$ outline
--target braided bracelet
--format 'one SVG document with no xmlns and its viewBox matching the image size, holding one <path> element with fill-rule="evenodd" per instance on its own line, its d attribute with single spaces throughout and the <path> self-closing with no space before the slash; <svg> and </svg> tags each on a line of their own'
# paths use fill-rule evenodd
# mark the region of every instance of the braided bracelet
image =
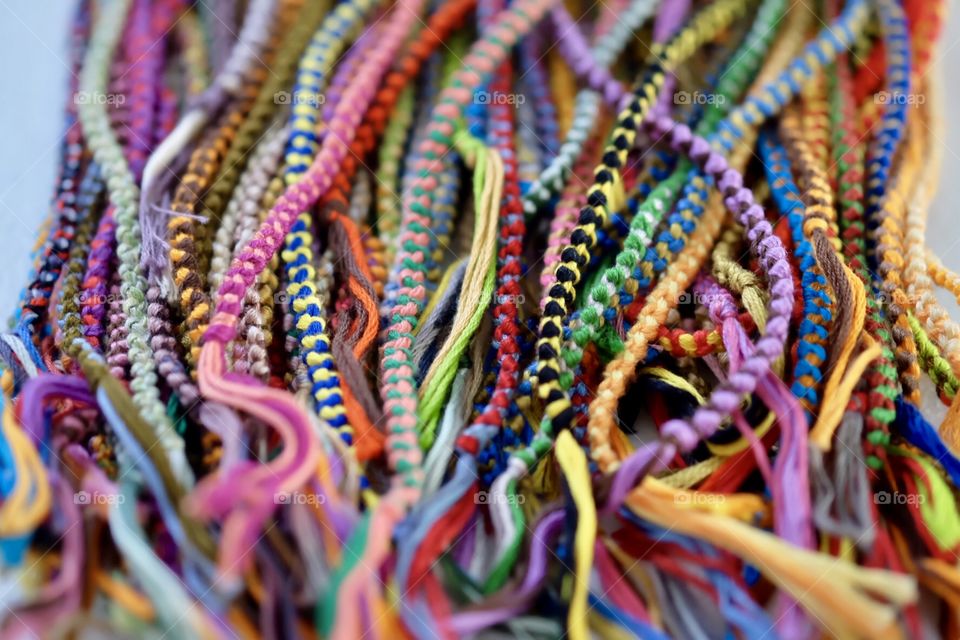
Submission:
<svg viewBox="0 0 960 640">
<path fill-rule="evenodd" d="M 117 227 L 117 249 L 123 308 L 131 368 L 133 398 L 168 455 L 178 480 L 186 485 L 192 483 L 191 473 L 185 459 L 182 441 L 172 429 L 160 400 L 146 323 L 146 283 L 139 270 L 139 226 L 137 218 L 138 189 L 123 157 L 123 152 L 110 130 L 105 102 L 93 100 L 77 107 L 85 135 L 106 180 Z M 118 41 L 122 22 L 128 11 L 130 0 L 116 0 L 102 16 L 95 27 L 81 77 L 80 90 L 93 95 L 105 94 L 109 58 Z"/>
<path fill-rule="evenodd" d="M 936 144 L 925 165 L 926 169 L 916 195 L 908 204 L 906 220 L 906 243 L 907 259 L 903 275 L 907 286 L 906 292 L 909 299 L 915 301 L 914 313 L 931 338 L 943 353 L 955 373 L 960 370 L 960 357 L 957 340 L 960 336 L 960 326 L 948 316 L 933 294 L 933 281 L 929 274 L 924 253 L 924 239 L 926 235 L 925 215 L 939 178 L 942 161 L 942 147 Z M 928 129 L 928 142 L 939 138 L 943 126 L 942 99 L 936 81 L 927 84 L 929 97 L 927 111 Z"/>
<path fill-rule="evenodd" d="M 564 183 L 568 178 L 575 159 L 581 155 L 583 145 L 588 138 L 601 102 L 601 96 L 592 90 L 579 91 L 574 100 L 572 122 L 557 155 L 534 183 L 530 185 L 524 195 L 523 203 L 525 214 L 530 215 L 550 200 L 554 193 L 562 189 Z M 610 66 L 626 45 L 633 31 L 645 22 L 656 8 L 657 3 L 649 0 L 636 0 L 631 3 L 613 26 L 611 32 L 598 41 L 591 53 L 598 66 L 603 67 Z"/>
<path fill-rule="evenodd" d="M 691 158 L 702 165 L 715 179 L 727 205 L 743 225 L 751 242 L 751 249 L 769 280 L 770 297 L 766 330 L 755 345 L 755 353 L 744 359 L 738 372 L 716 389 L 707 403 L 696 410 L 691 422 L 671 420 L 660 429 L 667 441 L 660 445 L 666 453 L 674 446 L 689 450 L 701 437 L 708 437 L 719 425 L 721 418 L 736 409 L 740 396 L 753 390 L 758 378 L 782 352 L 793 304 L 793 284 L 782 245 L 748 191 L 742 189 L 739 174 L 727 168 L 727 163 L 701 139 L 691 136 L 688 129 L 675 127 L 665 122 L 656 124 L 663 132 L 671 132 L 673 145 L 690 149 Z M 649 338 L 644 335 L 658 324 L 655 320 L 646 321 L 642 313 L 637 324 L 630 331 L 625 342 L 625 351 L 619 359 L 608 366 L 591 410 L 590 430 L 593 455 L 605 470 L 615 470 L 615 463 L 606 440 L 616 400 L 623 392 L 633 374 L 633 364 L 640 360 Z M 616 502 L 622 491 L 636 479 L 635 473 L 645 469 L 655 448 L 650 448 L 631 457 L 617 477 L 611 500 Z M 658 304 L 648 298 L 647 305 L 654 310 Z M 656 456 L 662 460 L 669 460 L 672 455 Z"/>
<path fill-rule="evenodd" d="M 292 5 L 282 4 L 278 15 L 271 26 L 270 36 L 262 61 L 248 73 L 238 94 L 218 120 L 216 128 L 209 131 L 193 155 L 184 178 L 174 195 L 172 206 L 174 214 L 167 223 L 171 269 L 175 292 L 184 321 L 180 331 L 181 341 L 185 348 L 188 363 L 195 364 L 200 348 L 198 344 L 207 324 L 210 308 L 204 276 L 209 258 L 210 230 L 207 225 L 195 225 L 195 217 L 202 209 L 202 197 L 215 182 L 225 178 L 217 173 L 236 142 L 244 154 L 252 138 L 236 139 L 244 122 L 250 122 L 248 117 L 258 100 L 262 105 L 269 95 L 260 91 L 269 71 L 267 65 L 273 62 L 280 47 L 280 35 L 286 26 L 294 21 L 295 9 Z M 294 47 L 299 43 L 292 39 L 289 44 Z"/>
<path fill-rule="evenodd" d="M 315 293 L 311 263 L 313 246 L 310 215 L 305 210 L 300 213 L 287 238 L 281 257 L 285 265 L 288 284 L 287 290 L 301 348 L 300 356 L 305 362 L 315 409 L 320 417 L 337 429 L 348 444 L 354 439 L 343 404 L 339 378 L 330 351 L 330 340 L 323 309 Z M 363 16 L 377 6 L 377 2 L 362 0 L 352 4 L 341 4 L 328 16 L 304 53 L 293 93 L 293 109 L 290 122 L 290 136 L 287 143 L 284 179 L 288 188 L 299 180 L 307 169 L 307 160 L 315 153 L 317 146 L 316 132 L 323 79 L 346 43 L 346 37 L 358 30 Z"/>
<path fill-rule="evenodd" d="M 868 287 L 873 287 L 873 277 L 867 266 L 867 254 L 863 208 L 863 174 L 864 152 L 858 141 L 860 136 L 854 111 L 852 82 L 846 54 L 837 57 L 835 68 L 835 81 L 831 89 L 831 107 L 835 136 L 833 142 L 835 162 L 839 170 L 837 201 L 840 235 L 844 242 L 843 253 L 848 264 Z M 889 440 L 889 425 L 894 419 L 893 399 L 899 394 L 899 385 L 890 348 L 890 336 L 877 296 L 868 295 L 865 329 L 881 346 L 882 354 L 871 366 L 865 378 L 867 387 L 862 402 L 866 431 L 864 442 L 868 467 L 875 469 L 882 467 L 886 456 L 884 446 Z"/>
<path fill-rule="evenodd" d="M 396 521 L 406 505 L 415 501 L 422 485 L 421 455 L 415 437 L 417 400 L 413 377 L 413 367 L 408 350 L 425 292 L 419 284 L 425 278 L 422 269 L 410 268 L 423 263 L 426 257 L 424 249 L 416 244 L 425 226 L 429 226 L 435 179 L 430 173 L 441 166 L 440 158 L 450 145 L 455 124 L 472 92 L 505 58 L 507 49 L 545 13 L 548 4 L 531 0 L 522 0 L 498 16 L 482 41 L 475 45 L 446 89 L 442 92 L 429 129 L 432 133 L 424 142 L 418 162 L 418 176 L 411 189 L 414 202 L 404 204 L 404 226 L 409 239 L 402 244 L 395 261 L 410 267 L 400 274 L 403 278 L 386 332 L 387 340 L 384 346 L 384 370 L 381 391 L 388 420 L 387 454 L 391 467 L 397 472 L 392 481 L 392 490 L 380 503 L 371 518 L 376 523 Z M 385 553 L 384 541 L 368 541 L 365 567 L 379 565 Z M 361 579 L 353 574 L 344 578 L 345 583 Z M 340 597 L 351 592 L 346 587 Z M 346 633 L 347 626 L 337 630 Z"/>
<path fill-rule="evenodd" d="M 251 108 L 237 130 L 221 163 L 218 172 L 209 189 L 203 196 L 201 214 L 210 219 L 219 219 L 228 202 L 228 196 L 233 191 L 246 164 L 247 157 L 254 144 L 261 139 L 279 106 L 286 104 L 288 96 L 281 92 L 289 83 L 296 69 L 296 63 L 328 8 L 324 3 L 307 3 L 304 9 L 298 13 L 270 65 L 270 72 L 260 89 Z M 269 61 L 273 42 L 267 40 L 262 56 Z"/>
<path fill-rule="evenodd" d="M 805 316 L 799 330 L 799 343 L 792 387 L 795 395 L 803 400 L 809 411 L 814 412 L 819 404 L 818 388 L 822 383 L 821 367 L 829 359 L 826 350 L 830 327 L 834 320 L 827 281 L 815 259 L 811 242 L 815 223 L 826 224 L 826 218 L 816 217 L 815 208 L 806 209 L 810 217 L 805 217 L 805 208 L 800 189 L 794 182 L 785 151 L 772 136 L 761 142 L 768 174 L 768 180 L 773 187 L 773 193 L 782 214 L 788 218 L 793 237 L 794 249 L 799 259 L 799 267 L 803 276 L 803 297 Z M 793 137 L 792 142 L 798 144 L 799 123 L 794 122 L 791 130 Z M 785 115 L 782 123 L 790 122 Z"/>
<path fill-rule="evenodd" d="M 595 172 L 595 183 L 588 191 L 588 206 L 582 211 L 579 223 L 570 236 L 571 242 L 561 253 L 561 262 L 556 271 L 558 282 L 550 291 L 541 322 L 536 375 L 539 396 L 545 403 L 544 423 L 534 443 L 538 455 L 549 445 L 550 435 L 563 429 L 571 420 L 570 404 L 558 382 L 559 369 L 560 339 L 565 311 L 575 300 L 574 287 L 580 278 L 580 266 L 586 262 L 590 246 L 596 241 L 591 237 L 595 228 L 606 224 L 607 214 L 621 209 L 624 196 L 619 170 L 625 163 L 627 151 L 636 135 L 636 131 L 653 102 L 664 80 L 664 72 L 691 54 L 700 43 L 708 39 L 746 7 L 743 2 L 717 2 L 696 16 L 687 28 L 656 53 L 665 61 L 652 60 L 634 99 L 621 115 L 601 164 Z"/>
<path fill-rule="evenodd" d="M 241 494 L 235 494 L 231 481 L 240 477 L 252 486 L 265 484 L 280 491 L 291 491 L 302 485 L 311 469 L 311 462 L 320 454 L 317 441 L 310 436 L 307 419 L 296 405 L 285 394 L 266 388 L 256 388 L 223 378 L 223 348 L 234 335 L 244 293 L 278 248 L 283 238 L 293 225 L 299 212 L 306 209 L 322 195 L 332 182 L 333 167 L 346 155 L 347 145 L 373 95 L 373 90 L 416 17 L 416 6 L 401 5 L 394 11 L 394 18 L 383 30 L 380 45 L 364 63 L 334 113 L 329 130 L 311 167 L 300 181 L 287 187 L 250 243 L 234 259 L 224 278 L 218 297 L 217 310 L 206 333 L 200 363 L 200 387 L 203 395 L 251 413 L 281 431 L 288 443 L 279 457 L 270 464 L 243 476 L 236 475 L 247 470 L 235 469 L 230 475 L 222 472 L 204 483 L 204 491 L 221 499 L 221 513 L 230 511 L 232 502 L 238 508 L 226 517 L 227 545 L 242 545 L 255 538 L 261 524 L 274 505 L 236 503 L 247 499 Z M 235 549 L 227 548 L 221 555 L 221 570 L 234 576 L 240 567 L 223 565 Z M 255 388 L 260 402 L 248 402 L 242 393 L 231 391 L 235 386 L 248 394 Z M 230 494 L 216 493 L 226 487 L 230 487 Z"/>
<path fill-rule="evenodd" d="M 160 193 L 171 177 L 179 173 L 175 158 L 191 139 L 199 133 L 225 102 L 241 88 L 243 76 L 257 64 L 263 53 L 268 40 L 275 13 L 280 4 L 279 0 L 255 0 L 249 4 L 242 28 L 225 64 L 208 88 L 204 78 L 195 76 L 188 86 L 190 94 L 196 97 L 191 109 L 183 115 L 173 131 L 157 146 L 144 167 L 140 203 L 141 225 L 144 229 L 142 263 L 147 270 L 148 281 L 155 282 L 159 280 L 164 269 L 162 243 L 163 231 L 152 227 L 149 220 L 157 218 L 153 214 L 160 201 Z M 186 32 L 188 39 L 185 51 L 189 70 L 205 69 L 206 61 L 196 59 L 205 54 L 205 48 L 195 35 L 198 28 L 194 11 L 186 11 L 176 25 L 178 32 Z"/>
<path fill-rule="evenodd" d="M 612 319 L 613 310 L 602 311 L 606 301 L 615 302 L 614 306 L 631 301 L 636 292 L 634 284 L 649 286 L 650 278 L 666 266 L 668 256 L 662 256 L 652 248 L 648 248 L 644 259 L 621 256 L 625 263 L 640 262 L 639 266 L 634 268 L 632 277 L 624 267 L 617 266 L 603 274 L 603 286 L 591 288 L 592 304 L 581 316 L 589 328 L 605 317 Z M 678 202 L 679 211 L 670 217 L 670 228 L 673 233 L 666 233 L 657 247 L 661 253 L 676 247 L 683 247 L 685 232 L 692 228 L 693 217 L 701 212 L 706 183 L 696 180 L 685 188 L 686 197 Z M 714 141 L 722 148 L 730 149 L 746 133 L 738 127 L 732 130 L 731 123 L 742 122 L 744 114 L 755 113 L 756 106 L 762 99 L 783 100 L 782 96 L 773 90 L 781 80 L 775 79 L 752 92 L 747 102 L 719 125 Z M 665 208 L 654 193 L 647 202 L 655 206 L 646 213 L 642 208 L 635 220 L 625 246 L 626 251 L 642 251 L 652 231 L 653 221 L 652 214 Z M 679 170 L 659 187 L 667 197 L 671 195 L 671 190 L 679 187 L 682 176 Z M 574 334 L 582 344 L 590 339 L 588 334 L 581 330 Z M 812 55 L 822 44 L 815 42 L 807 48 Z M 615 282 L 621 282 L 619 295 L 614 298 Z M 832 38 L 832 32 L 823 36 L 821 42 L 826 43 L 828 35 Z M 789 72 L 784 72 L 780 78 L 790 78 Z M 847 18 L 855 19 L 858 14 L 852 12 Z M 710 121 L 709 115 L 703 125 L 705 129 Z M 804 71 L 810 73 L 809 67 Z"/>
</svg>

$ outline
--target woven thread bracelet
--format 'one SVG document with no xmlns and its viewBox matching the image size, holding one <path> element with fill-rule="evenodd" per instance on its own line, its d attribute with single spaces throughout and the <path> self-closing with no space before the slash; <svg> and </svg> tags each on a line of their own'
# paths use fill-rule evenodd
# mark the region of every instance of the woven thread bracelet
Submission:
<svg viewBox="0 0 960 640">
<path fill-rule="evenodd" d="M 935 290 L 960 298 L 960 274 L 928 249 L 924 235 L 942 172 L 945 113 L 937 50 L 947 17 L 944 1 L 832 0 L 808 8 L 777 0 L 554 2 L 547 0 L 349 0 L 345 2 L 84 0 L 73 13 L 68 44 L 70 78 L 54 194 L 31 250 L 30 268 L 0 351 L 0 636 L 459 638 L 957 637 L 960 537 L 960 362 L 957 325 Z"/>
</svg>

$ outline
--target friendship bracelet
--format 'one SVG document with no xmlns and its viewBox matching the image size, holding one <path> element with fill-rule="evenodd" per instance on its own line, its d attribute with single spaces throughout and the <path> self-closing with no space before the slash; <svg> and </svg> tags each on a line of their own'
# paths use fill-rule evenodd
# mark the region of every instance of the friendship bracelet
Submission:
<svg viewBox="0 0 960 640">
<path fill-rule="evenodd" d="M 617 146 L 608 145 L 602 165 L 595 172 L 595 183 L 588 191 L 588 207 L 584 209 L 577 227 L 571 234 L 571 244 L 561 252 L 561 262 L 556 271 L 558 282 L 549 292 L 550 298 L 545 305 L 538 346 L 539 357 L 536 374 L 539 397 L 545 402 L 545 420 L 550 421 L 542 426 L 540 433 L 547 437 L 534 440 L 541 452 L 552 432 L 562 430 L 570 421 L 569 403 L 558 386 L 559 337 L 562 330 L 561 319 L 566 306 L 572 304 L 574 297 L 573 287 L 579 279 L 579 266 L 589 253 L 590 233 L 597 223 L 605 224 L 608 210 L 618 211 L 624 195 L 615 193 L 623 188 L 618 179 L 618 170 L 625 162 L 627 150 L 636 134 L 636 129 L 655 99 L 657 91 L 663 82 L 663 74 L 655 63 L 636 93 L 637 97 L 618 119 L 630 126 L 617 125 L 612 134 L 612 140 Z M 719 2 L 694 19 L 690 26 L 663 48 L 664 72 L 690 54 L 700 44 L 746 8 L 741 2 Z"/>
<path fill-rule="evenodd" d="M 572 121 L 557 155 L 534 183 L 529 187 L 524 195 L 524 210 L 527 215 L 534 213 L 538 207 L 547 202 L 555 192 L 561 189 L 575 158 L 581 154 L 582 147 L 589 135 L 588 128 L 594 121 L 600 102 L 600 95 L 592 91 L 581 91 L 575 96 L 572 117 Z M 633 30 L 639 27 L 651 14 L 656 7 L 656 3 L 645 0 L 638 0 L 632 2 L 611 28 L 612 32 L 599 41 L 591 52 L 598 66 L 610 66 L 626 45 Z"/>
<path fill-rule="evenodd" d="M 874 284 L 872 275 L 867 266 L 867 251 L 863 211 L 863 188 L 864 152 L 858 142 L 861 136 L 854 110 L 851 76 L 846 55 L 840 55 L 835 65 L 836 79 L 831 89 L 831 105 L 835 134 L 833 142 L 836 161 L 840 174 L 838 185 L 839 227 L 842 239 L 847 242 L 842 251 L 847 262 L 871 291 Z M 893 353 L 890 349 L 890 337 L 878 298 L 868 294 L 865 329 L 881 346 L 882 354 L 869 368 L 866 379 L 868 388 L 862 394 L 865 433 L 864 444 L 867 455 L 866 464 L 875 470 L 882 467 L 886 456 L 884 445 L 889 442 L 889 424 L 894 420 L 894 400 L 899 392 Z"/>
<path fill-rule="evenodd" d="M 131 368 L 131 386 L 133 398 L 171 459 L 178 480 L 184 484 L 191 484 L 191 475 L 183 454 L 183 441 L 172 431 L 159 397 L 146 324 L 145 282 L 139 271 L 139 226 L 137 218 L 137 186 L 123 158 L 123 153 L 110 131 L 106 105 L 97 99 L 77 106 L 85 135 L 104 174 L 117 226 L 117 253 L 119 260 L 120 291 L 123 297 L 124 324 Z M 95 26 L 81 77 L 80 90 L 93 95 L 105 95 L 108 60 L 121 34 L 121 24 L 129 9 L 129 1 L 119 0 L 110 5 L 110 11 L 104 14 Z"/>
<path fill-rule="evenodd" d="M 305 212 L 300 214 L 289 235 L 281 258 L 286 265 L 288 284 L 287 293 L 291 298 L 295 324 L 300 334 L 301 356 L 306 363 L 316 410 L 322 418 L 341 431 L 341 435 L 348 444 L 352 442 L 352 432 L 347 424 L 338 375 L 333 367 L 325 318 L 320 311 L 319 301 L 314 294 L 310 263 L 313 242 L 309 215 Z M 364 14 L 377 6 L 372 2 L 360 2 L 355 6 L 348 4 L 339 6 L 326 20 L 304 54 L 293 94 L 293 110 L 290 122 L 291 131 L 286 150 L 285 182 L 288 187 L 296 182 L 307 166 L 302 159 L 311 157 L 316 151 L 316 129 L 323 75 L 346 43 L 338 37 L 341 32 L 348 34 L 357 29 Z"/>
<path fill-rule="evenodd" d="M 960 480 L 956 323 L 934 295 L 934 285 L 960 295 L 960 278 L 925 245 L 926 217 L 939 183 L 944 123 L 935 54 L 946 17 L 945 2 L 836 0 L 809 9 L 778 0 L 721 0 L 709 3 L 614 0 L 598 8 L 533 0 L 352 0 L 335 6 L 298 0 L 194 3 L 178 0 L 84 0 L 73 15 L 69 51 L 72 71 L 54 201 L 39 230 L 25 287 L 0 345 L 0 549 L 7 586 L 0 635 L 142 635 L 351 638 L 500 636 L 641 637 L 955 637 L 957 592 L 960 519 L 952 491 Z"/>
<path fill-rule="evenodd" d="M 181 118 L 174 129 L 158 146 L 144 168 L 140 205 L 144 247 L 142 264 L 148 270 L 147 279 L 155 283 L 164 269 L 161 258 L 163 231 L 150 225 L 149 221 L 160 200 L 159 192 L 179 170 L 180 162 L 175 162 L 176 157 L 189 141 L 197 135 L 227 100 L 238 92 L 242 84 L 242 76 L 257 63 L 266 45 L 276 9 L 279 5 L 278 0 L 257 0 L 249 5 L 243 27 L 228 59 L 209 85 L 206 77 L 206 53 L 199 30 L 198 20 L 194 11 L 186 11 L 174 27 L 185 33 L 184 55 L 187 68 L 193 76 L 188 84 L 188 92 L 194 99 L 193 108 Z"/>
</svg>

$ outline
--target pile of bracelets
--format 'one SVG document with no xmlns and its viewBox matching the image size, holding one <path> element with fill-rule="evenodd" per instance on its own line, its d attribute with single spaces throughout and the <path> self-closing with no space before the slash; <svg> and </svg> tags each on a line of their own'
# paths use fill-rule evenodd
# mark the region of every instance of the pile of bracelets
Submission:
<svg viewBox="0 0 960 640">
<path fill-rule="evenodd" d="M 606 0 L 76 0 L 69 40 L 70 82 L 54 196 L 33 248 L 31 273 L 0 344 L 0 638 L 501 638 L 642 639 L 960 638 L 960 322 L 941 301 L 960 296 L 960 276 L 926 246 L 927 224 L 944 157 L 943 0 Z"/>
</svg>

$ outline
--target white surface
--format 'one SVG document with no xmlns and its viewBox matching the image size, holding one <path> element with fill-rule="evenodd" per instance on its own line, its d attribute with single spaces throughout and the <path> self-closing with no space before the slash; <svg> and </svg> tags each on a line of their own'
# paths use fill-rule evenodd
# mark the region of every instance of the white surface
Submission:
<svg viewBox="0 0 960 640">
<path fill-rule="evenodd" d="M 0 318 L 6 319 L 15 306 L 30 269 L 29 255 L 37 229 L 49 209 L 63 127 L 63 114 L 69 73 L 68 54 L 69 22 L 74 3 L 67 0 L 0 0 L 0 135 L 0 266 Z M 960 124 L 954 117 L 960 104 L 960 83 L 948 81 L 946 87 L 947 132 L 944 141 L 944 164 L 940 191 L 930 213 L 928 244 L 952 270 L 960 271 L 960 223 L 955 204 L 960 193 Z M 942 39 L 940 61 L 950 78 L 960 62 L 960 17 L 953 11 Z M 949 295 L 940 295 L 954 317 L 960 320 L 960 309 Z"/>
<path fill-rule="evenodd" d="M 16 305 L 30 268 L 30 254 L 37 229 L 49 210 L 54 189 L 60 144 L 63 134 L 65 101 L 67 97 L 69 24 L 74 3 L 66 0 L 43 1 L 31 0 L 0 0 L 0 140 L 0 320 L 5 322 Z"/>
</svg>

